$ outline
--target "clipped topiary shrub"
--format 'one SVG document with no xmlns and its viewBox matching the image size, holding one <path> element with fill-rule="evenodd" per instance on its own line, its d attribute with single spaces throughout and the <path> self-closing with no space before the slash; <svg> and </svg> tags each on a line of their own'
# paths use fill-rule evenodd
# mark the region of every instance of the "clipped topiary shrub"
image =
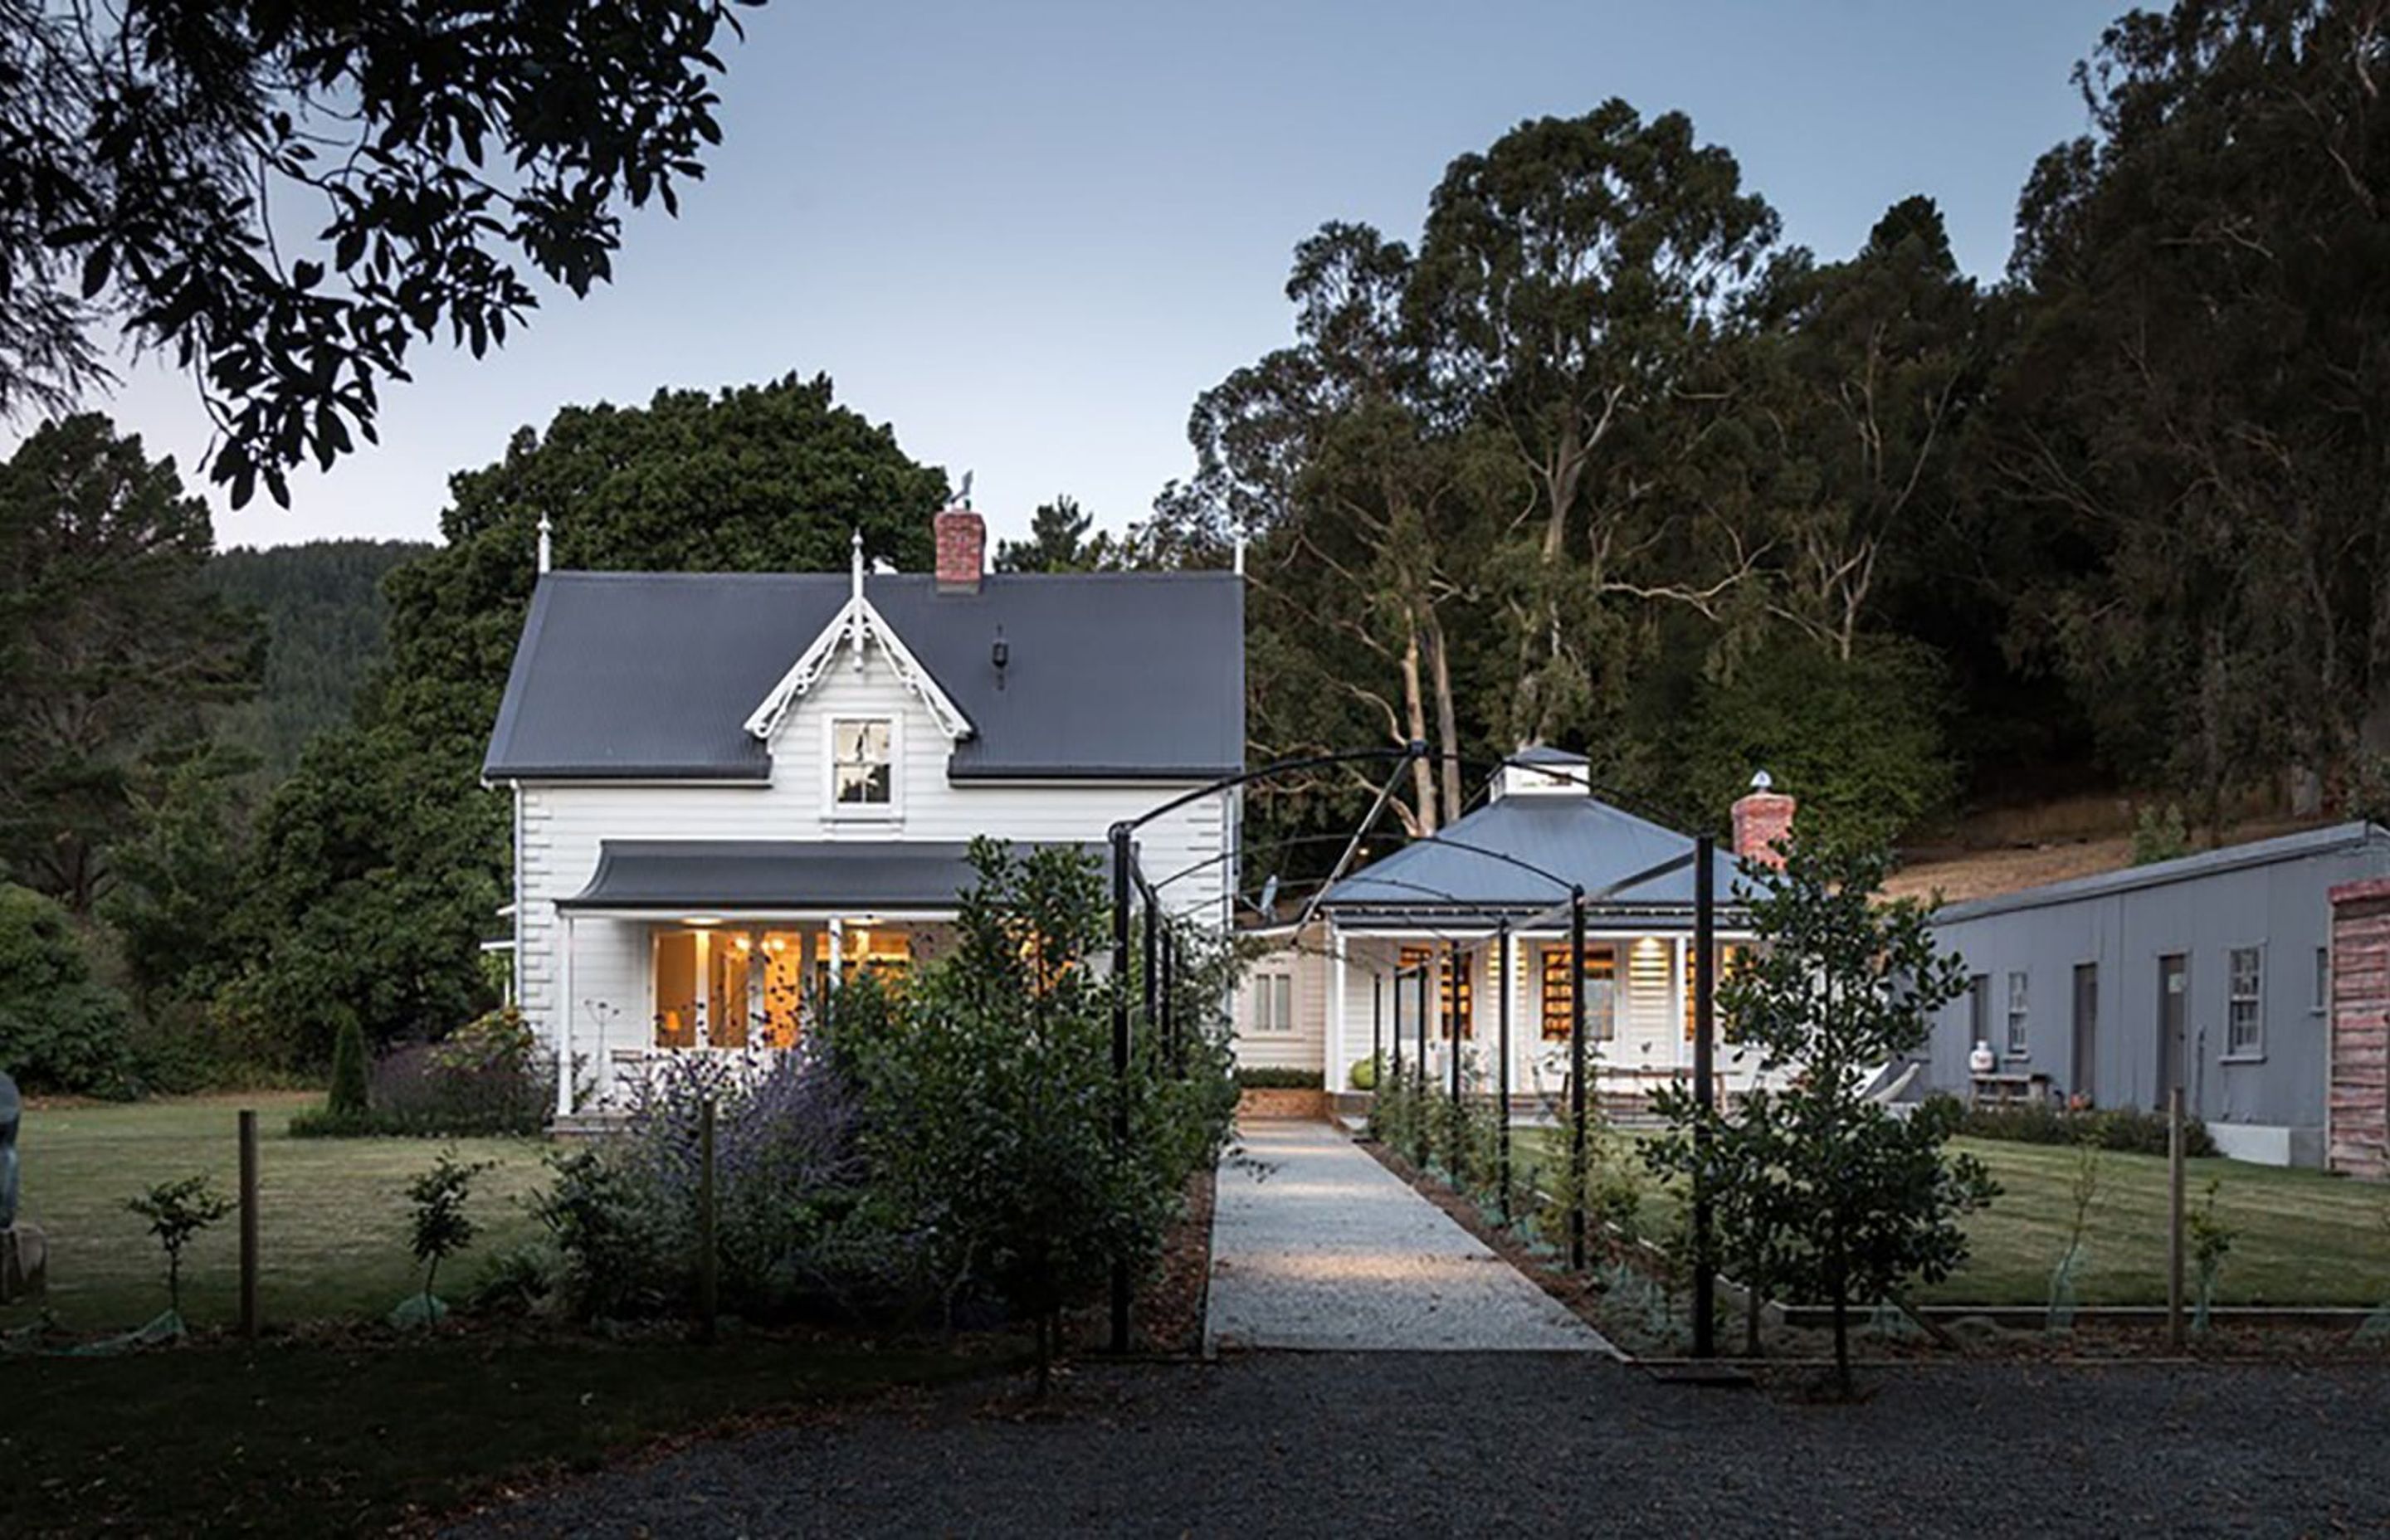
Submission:
<svg viewBox="0 0 2390 1540">
<path fill-rule="evenodd" d="M 369 1107 L 366 1053 L 362 1028 L 354 1017 L 344 1015 L 335 1038 L 327 1110 L 334 1118 L 363 1118 Z"/>
<path fill-rule="evenodd" d="M 1323 1072 L 1280 1067 L 1241 1067 L 1235 1072 L 1236 1084 L 1242 1090 L 1279 1089 L 1284 1090 L 1321 1090 L 1324 1086 Z"/>
<path fill-rule="evenodd" d="M 2108 1151 L 2163 1156 L 2168 1151 L 2168 1127 L 2165 1113 L 2135 1109 L 2068 1110 L 2052 1101 L 2005 1107 L 1966 1108 L 1959 1122 L 1960 1136 L 2042 1145 L 2088 1144 Z M 2219 1151 L 2203 1120 L 2186 1116 L 2184 1131 L 2186 1155 L 2191 1158 L 2213 1157 Z"/>
</svg>

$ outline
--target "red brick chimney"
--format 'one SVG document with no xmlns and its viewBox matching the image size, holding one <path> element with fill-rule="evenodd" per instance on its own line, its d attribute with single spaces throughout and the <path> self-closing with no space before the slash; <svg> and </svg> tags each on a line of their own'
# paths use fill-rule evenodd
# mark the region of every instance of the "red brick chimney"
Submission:
<svg viewBox="0 0 2390 1540">
<path fill-rule="evenodd" d="M 985 544 L 985 526 L 982 516 L 965 505 L 945 508 L 935 516 L 936 588 L 940 593 L 977 593 L 982 582 Z"/>
<path fill-rule="evenodd" d="M 1754 776 L 1751 791 L 1735 802 L 1731 807 L 1733 850 L 1738 858 L 1781 868 L 1784 856 L 1772 847 L 1790 835 L 1797 803 L 1794 798 L 1773 790 L 1771 778 L 1764 770 Z"/>
</svg>

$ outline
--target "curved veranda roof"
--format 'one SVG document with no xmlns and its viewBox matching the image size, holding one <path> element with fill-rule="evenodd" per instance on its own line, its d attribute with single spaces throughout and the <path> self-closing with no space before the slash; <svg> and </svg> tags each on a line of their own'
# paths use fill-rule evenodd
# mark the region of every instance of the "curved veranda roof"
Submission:
<svg viewBox="0 0 2390 1540">
<path fill-rule="evenodd" d="M 1343 927 L 1530 919 L 1568 902 L 1572 884 L 1587 890 L 1589 915 L 1632 918 L 1659 929 L 1690 928 L 1694 900 L 1693 839 L 1587 795 L 1508 796 L 1471 813 L 1433 837 L 1423 838 L 1342 879 L 1327 892 L 1319 906 Z M 1722 922 L 1740 923 L 1742 914 L 1734 902 L 1741 868 L 1734 856 L 1720 850 L 1714 857 L 1715 892 Z"/>
</svg>

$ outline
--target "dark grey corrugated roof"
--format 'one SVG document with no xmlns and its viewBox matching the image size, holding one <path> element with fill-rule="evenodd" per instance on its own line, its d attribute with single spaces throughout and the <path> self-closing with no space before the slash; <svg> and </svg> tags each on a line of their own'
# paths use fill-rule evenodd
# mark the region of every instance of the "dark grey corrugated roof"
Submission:
<svg viewBox="0 0 2390 1540">
<path fill-rule="evenodd" d="M 2074 879 L 1945 906 L 1934 913 L 1934 923 L 1947 923 L 2191 880 L 2228 871 L 2337 853 L 2378 842 L 2390 856 L 2390 833 L 2368 822 L 2357 821 L 2196 853 L 2189 856 Z"/>
<path fill-rule="evenodd" d="M 1339 881 L 1322 899 L 1323 906 L 1347 920 L 1363 912 L 1481 910 L 1516 914 L 1540 912 L 1568 898 L 1565 883 L 1581 884 L 1590 892 L 1694 852 L 1694 840 L 1586 795 L 1548 794 L 1508 796 L 1461 818 L 1434 838 L 1420 840 Z M 1695 879 L 1689 858 L 1683 867 L 1613 893 L 1592 906 L 1602 913 L 1690 909 Z M 1730 854 L 1719 853 L 1713 867 L 1720 903 L 1733 900 L 1738 867 Z"/>
<path fill-rule="evenodd" d="M 1243 754 L 1242 582 L 1230 573 L 989 575 L 976 595 L 939 594 L 928 574 L 872 575 L 866 584 L 869 600 L 977 730 L 951 760 L 954 777 L 1085 776 L 1206 778 L 1240 769 Z M 769 770 L 765 748 L 743 730 L 745 720 L 843 604 L 851 588 L 847 574 L 559 573 L 544 575 L 535 591 L 483 769 L 489 778 L 763 778 Z M 1000 687 L 990 652 L 1000 629 L 1009 651 Z"/>
<path fill-rule="evenodd" d="M 605 841 L 595 874 L 583 892 L 559 904 L 561 908 L 685 912 L 829 908 L 849 912 L 947 910 L 977 880 L 962 841 Z"/>
</svg>

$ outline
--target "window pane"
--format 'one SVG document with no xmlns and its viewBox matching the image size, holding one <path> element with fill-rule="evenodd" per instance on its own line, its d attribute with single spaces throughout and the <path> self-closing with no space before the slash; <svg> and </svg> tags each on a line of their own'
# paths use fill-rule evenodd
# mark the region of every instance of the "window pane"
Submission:
<svg viewBox="0 0 2390 1540">
<path fill-rule="evenodd" d="M 862 720 L 832 722 L 834 802 L 841 805 L 886 805 L 892 801 L 893 779 L 890 761 L 891 725 L 886 720 Z"/>
<path fill-rule="evenodd" d="M 1458 972 L 1458 1011 L 1462 1037 L 1472 1035 L 1472 988 L 1468 959 L 1464 957 L 1457 970 L 1448 968 L 1445 949 L 1418 945 L 1405 945 L 1398 950 L 1397 962 L 1398 969 L 1413 969 L 1423 965 L 1432 967 L 1437 1014 L 1429 1028 L 1435 1036 L 1447 1036 L 1454 1009 L 1454 971 Z M 1402 986 L 1414 992 L 1418 987 L 1415 978 L 1402 981 Z"/>
<path fill-rule="evenodd" d="M 670 930 L 656 934 L 654 960 L 655 995 L 654 1008 L 654 1040 L 656 1046 L 684 1048 L 697 1046 L 697 936 L 693 930 Z"/>
<path fill-rule="evenodd" d="M 2028 973 L 2023 971 L 2011 971 L 2008 976 L 2007 1048 L 2011 1056 L 2028 1057 L 2030 1048 L 2027 1011 Z"/>
<path fill-rule="evenodd" d="M 1589 1041 L 1608 1041 L 1615 1036 L 1614 1000 L 1616 959 L 1611 947 L 1587 945 L 1583 956 L 1587 1034 Z M 1568 947 L 1562 945 L 1544 948 L 1541 962 L 1542 1037 L 1548 1041 L 1565 1041 L 1570 1037 L 1572 1019 Z"/>
</svg>

